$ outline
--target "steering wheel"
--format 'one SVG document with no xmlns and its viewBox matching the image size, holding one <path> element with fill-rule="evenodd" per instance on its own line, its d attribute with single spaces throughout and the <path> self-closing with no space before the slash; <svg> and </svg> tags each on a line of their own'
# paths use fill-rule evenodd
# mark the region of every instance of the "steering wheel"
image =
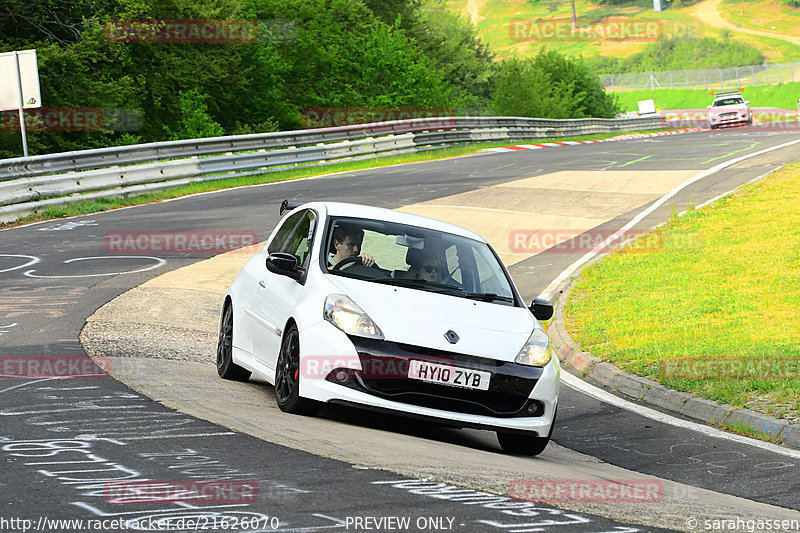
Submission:
<svg viewBox="0 0 800 533">
<path fill-rule="evenodd" d="M 362 264 L 362 258 L 359 256 L 352 256 L 342 260 L 332 267 L 331 271 L 336 271 L 340 270 L 345 267 L 355 263 Z"/>
</svg>

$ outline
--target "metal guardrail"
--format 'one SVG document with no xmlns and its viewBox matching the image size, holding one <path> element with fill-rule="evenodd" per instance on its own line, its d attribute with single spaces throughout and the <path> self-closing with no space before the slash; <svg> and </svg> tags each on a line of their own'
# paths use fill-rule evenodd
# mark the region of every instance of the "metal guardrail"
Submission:
<svg viewBox="0 0 800 533">
<path fill-rule="evenodd" d="M 351 126 L 142 144 L 0 160 L 0 221 L 9 222 L 47 206 L 103 197 L 130 195 L 198 181 L 228 177 L 243 172 L 265 172 L 290 166 L 320 164 L 324 162 L 361 158 L 389 152 L 397 153 L 423 150 L 463 143 L 580 135 L 661 128 L 666 126 L 662 117 L 616 119 L 570 119 L 564 120 L 511 117 L 431 117 Z"/>
</svg>

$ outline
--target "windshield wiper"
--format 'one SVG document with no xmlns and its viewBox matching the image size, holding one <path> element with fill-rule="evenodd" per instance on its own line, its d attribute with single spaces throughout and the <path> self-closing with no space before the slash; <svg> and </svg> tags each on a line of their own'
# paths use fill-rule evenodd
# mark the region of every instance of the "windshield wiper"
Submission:
<svg viewBox="0 0 800 533">
<path fill-rule="evenodd" d="M 401 286 L 410 286 L 424 288 L 444 289 L 461 293 L 462 289 L 458 286 L 415 279 L 391 278 L 387 278 L 385 279 L 381 279 L 369 280 L 378 283 Z"/>
<path fill-rule="evenodd" d="M 464 293 L 463 296 L 467 298 L 485 301 L 501 301 L 514 303 L 514 300 L 512 297 L 501 295 L 494 293 Z"/>
</svg>

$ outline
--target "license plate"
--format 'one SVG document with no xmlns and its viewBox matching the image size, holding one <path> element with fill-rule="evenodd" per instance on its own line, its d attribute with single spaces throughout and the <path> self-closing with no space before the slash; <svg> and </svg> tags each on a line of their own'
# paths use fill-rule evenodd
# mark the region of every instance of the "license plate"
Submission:
<svg viewBox="0 0 800 533">
<path fill-rule="evenodd" d="M 415 360 L 410 361 L 408 377 L 412 379 L 477 390 L 488 390 L 491 376 L 490 372 L 468 369 L 433 363 Z"/>
</svg>

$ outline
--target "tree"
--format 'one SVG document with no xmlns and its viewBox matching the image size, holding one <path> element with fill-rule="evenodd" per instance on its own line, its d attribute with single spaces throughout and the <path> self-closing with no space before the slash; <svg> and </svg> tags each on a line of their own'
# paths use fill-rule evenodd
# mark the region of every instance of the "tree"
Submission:
<svg viewBox="0 0 800 533">
<path fill-rule="evenodd" d="M 172 140 L 191 139 L 221 136 L 225 133 L 221 125 L 213 120 L 208 113 L 206 103 L 207 95 L 201 93 L 195 89 L 179 92 L 179 103 L 180 117 L 178 121 L 178 130 L 173 132 L 166 128 Z"/>
<path fill-rule="evenodd" d="M 579 60 L 571 60 L 554 51 L 541 50 L 535 57 L 523 59 L 513 58 L 505 60 L 501 63 L 496 76 L 492 98 L 492 109 L 500 116 L 522 116 L 542 118 L 578 118 L 593 117 L 612 118 L 619 112 L 614 98 L 606 93 L 598 78 Z"/>
</svg>

